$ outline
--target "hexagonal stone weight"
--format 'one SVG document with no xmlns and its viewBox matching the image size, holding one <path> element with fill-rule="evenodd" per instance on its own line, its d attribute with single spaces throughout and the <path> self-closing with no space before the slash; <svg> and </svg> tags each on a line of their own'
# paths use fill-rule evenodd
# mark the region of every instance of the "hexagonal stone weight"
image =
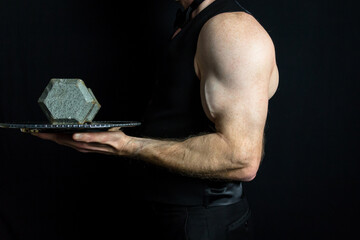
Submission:
<svg viewBox="0 0 360 240">
<path fill-rule="evenodd" d="M 82 79 L 66 79 L 52 78 L 38 100 L 39 105 L 49 120 L 52 124 L 83 124 L 92 121 L 99 110 L 101 106 L 90 89 L 86 87 Z"/>
</svg>

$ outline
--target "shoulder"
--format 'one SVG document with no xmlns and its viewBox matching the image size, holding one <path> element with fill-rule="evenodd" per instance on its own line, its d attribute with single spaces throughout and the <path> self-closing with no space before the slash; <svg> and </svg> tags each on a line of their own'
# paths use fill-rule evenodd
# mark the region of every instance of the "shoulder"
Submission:
<svg viewBox="0 0 360 240">
<path fill-rule="evenodd" d="M 266 31 L 260 23 L 251 15 L 247 13 L 243 12 L 228 12 L 219 14 L 209 19 L 204 25 L 199 35 L 214 38 L 219 38 L 225 40 L 235 40 L 233 37 L 239 38 L 244 41 L 249 40 L 271 41 L 270 37 Z"/>
<path fill-rule="evenodd" d="M 228 49 L 233 52 L 232 46 L 239 50 L 254 50 L 269 51 L 269 55 L 274 52 L 274 46 L 271 38 L 267 32 L 259 22 L 250 14 L 243 12 L 230 12 L 228 13 L 222 13 L 213 17 L 206 22 L 200 32 L 198 43 L 198 46 L 212 49 L 217 48 L 222 49 Z"/>
<path fill-rule="evenodd" d="M 206 22 L 200 32 L 195 60 L 199 67 L 206 65 L 206 70 L 210 67 L 213 69 L 221 68 L 220 69 L 233 71 L 227 68 L 231 66 L 238 67 L 240 63 L 242 65 L 251 65 L 255 67 L 264 65 L 268 65 L 269 68 L 275 64 L 275 49 L 271 38 L 267 32 L 257 20 L 250 14 L 243 12 L 232 12 L 228 13 L 222 13 L 213 17 Z M 222 67 L 218 65 L 222 63 Z"/>
</svg>

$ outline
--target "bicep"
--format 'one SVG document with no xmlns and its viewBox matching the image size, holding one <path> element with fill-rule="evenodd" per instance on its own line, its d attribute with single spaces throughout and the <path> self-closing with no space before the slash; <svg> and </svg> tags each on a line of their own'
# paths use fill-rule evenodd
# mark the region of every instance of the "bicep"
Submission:
<svg viewBox="0 0 360 240">
<path fill-rule="evenodd" d="M 250 34 L 247 30 L 234 28 L 230 23 L 222 23 L 220 18 L 220 24 L 211 23 L 204 27 L 200 35 L 196 60 L 201 74 L 202 98 L 204 109 L 215 124 L 218 132 L 223 135 L 231 142 L 242 149 L 247 148 L 249 152 L 261 152 L 263 134 L 266 118 L 267 117 L 269 80 L 274 63 L 272 44 L 263 34 L 259 29 L 250 29 Z"/>
<path fill-rule="evenodd" d="M 216 78 L 209 78 L 204 81 L 204 92 L 203 105 L 207 108 L 210 115 L 216 126 L 217 130 L 225 134 L 227 130 L 229 131 L 227 135 L 234 135 L 233 129 L 235 128 L 242 133 L 246 130 L 262 130 L 266 120 L 268 106 L 267 89 L 266 84 L 257 84 L 241 86 L 234 84 L 225 84 L 220 80 Z"/>
</svg>

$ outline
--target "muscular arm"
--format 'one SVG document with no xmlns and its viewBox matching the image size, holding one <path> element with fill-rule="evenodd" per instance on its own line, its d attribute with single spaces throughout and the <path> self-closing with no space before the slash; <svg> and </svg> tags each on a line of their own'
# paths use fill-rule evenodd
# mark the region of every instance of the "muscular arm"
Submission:
<svg viewBox="0 0 360 240">
<path fill-rule="evenodd" d="M 157 140 L 151 139 L 130 137 L 121 132 L 111 132 L 82 134 L 80 139 L 73 136 L 75 141 L 48 134 L 41 134 L 40 137 L 56 141 L 60 144 L 67 145 L 83 152 L 95 152 L 131 156 L 181 173 L 198 177 L 248 181 L 254 178 L 258 169 L 262 156 L 263 134 L 267 113 L 269 80 L 275 65 L 274 49 L 270 38 L 257 22 L 250 16 L 244 13 L 225 13 L 212 18 L 203 28 L 199 37 L 198 47 L 194 63 L 198 75 L 201 81 L 203 107 L 208 117 L 216 124 L 216 133 L 193 137 L 180 141 Z"/>
</svg>

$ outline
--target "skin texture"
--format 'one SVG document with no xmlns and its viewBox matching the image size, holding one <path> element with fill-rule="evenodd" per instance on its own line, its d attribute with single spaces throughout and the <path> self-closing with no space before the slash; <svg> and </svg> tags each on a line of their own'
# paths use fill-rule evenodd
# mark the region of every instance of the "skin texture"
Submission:
<svg viewBox="0 0 360 240">
<path fill-rule="evenodd" d="M 159 140 L 126 136 L 119 128 L 108 132 L 76 134 L 72 135 L 39 133 L 33 135 L 76 149 L 81 152 L 108 154 L 127 156 L 158 165 L 183 174 L 203 178 L 249 181 L 255 178 L 257 172 L 264 153 L 264 129 L 267 115 L 268 101 L 274 94 L 278 85 L 278 72 L 276 64 L 274 46 L 270 37 L 260 24 L 251 15 L 241 12 L 236 13 L 222 13 L 209 20 L 202 29 L 199 37 L 197 50 L 194 62 L 195 71 L 200 80 L 203 109 L 210 120 L 215 124 L 216 132 L 177 141 Z M 195 15 L 215 0 L 205 0 L 194 13 Z M 185 7 L 191 4 L 192 0 L 179 1 Z"/>
</svg>

